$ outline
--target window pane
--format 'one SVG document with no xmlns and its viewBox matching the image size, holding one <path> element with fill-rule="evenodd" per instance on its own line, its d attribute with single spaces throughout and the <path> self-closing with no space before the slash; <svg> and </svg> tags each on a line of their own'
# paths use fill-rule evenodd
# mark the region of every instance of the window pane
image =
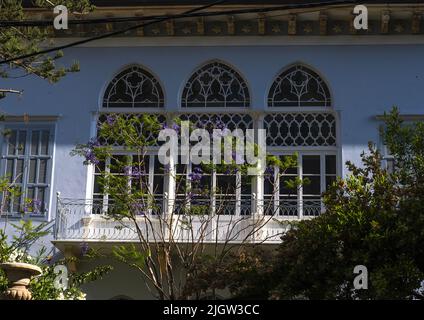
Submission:
<svg viewBox="0 0 424 320">
<path fill-rule="evenodd" d="M 313 176 L 311 177 L 306 177 L 309 179 L 310 183 L 306 184 L 307 183 L 304 183 L 303 188 L 303 194 L 306 195 L 319 195 L 321 194 L 320 181 L 320 177 L 318 176 Z"/>
<path fill-rule="evenodd" d="M 35 195 L 35 188 L 32 187 L 27 189 L 27 193 L 26 198 L 29 199 L 34 199 Z"/>
<path fill-rule="evenodd" d="M 326 174 L 336 174 L 336 156 L 334 155 L 327 155 L 326 158 Z"/>
<path fill-rule="evenodd" d="M 233 175 L 217 175 L 217 193 L 228 194 L 234 194 L 236 190 L 237 186 L 236 181 L 236 177 Z"/>
<path fill-rule="evenodd" d="M 13 197 L 12 198 L 12 207 L 11 211 L 14 212 L 20 212 L 21 208 L 21 196 L 17 195 L 19 196 Z M 18 188 L 18 192 L 21 192 L 21 188 Z"/>
<path fill-rule="evenodd" d="M 37 196 L 38 204 L 37 210 L 38 209 L 40 213 L 44 212 L 46 204 L 45 202 L 46 196 L 46 188 L 38 188 Z"/>
<path fill-rule="evenodd" d="M 297 167 L 293 167 L 291 168 L 287 168 L 284 173 L 285 174 L 290 174 L 297 175 Z M 287 156 L 281 156 L 281 160 L 284 162 Z M 282 173 L 284 172 L 279 172 Z"/>
<path fill-rule="evenodd" d="M 49 137 L 49 132 L 47 131 L 42 131 L 41 136 L 41 150 L 40 154 L 43 155 L 48 155 L 48 151 Z"/>
<path fill-rule="evenodd" d="M 176 167 L 176 173 L 179 174 L 183 174 L 187 173 L 187 165 L 183 164 L 177 164 Z"/>
<path fill-rule="evenodd" d="M 149 173 L 150 163 L 150 156 L 146 155 L 142 156 L 143 155 L 134 155 L 132 159 L 133 163 L 134 166 L 138 167 L 147 174 Z"/>
<path fill-rule="evenodd" d="M 38 155 L 39 135 L 39 131 L 32 131 L 31 148 L 31 155 Z"/>
<path fill-rule="evenodd" d="M 128 160 L 128 156 L 124 155 L 115 155 L 111 158 L 110 163 L 110 173 L 123 174 L 125 166 L 128 165 L 129 161 Z"/>
<path fill-rule="evenodd" d="M 156 175 L 154 176 L 153 187 L 153 193 L 156 194 L 163 194 L 164 178 L 162 175 Z"/>
<path fill-rule="evenodd" d="M 326 187 L 328 190 L 328 187 L 332 185 L 334 181 L 335 183 L 336 179 L 336 176 L 326 176 Z"/>
<path fill-rule="evenodd" d="M 17 136 L 17 131 L 15 130 L 13 130 L 8 138 L 8 155 L 15 155 L 16 149 L 16 148 L 17 140 L 16 142 Z"/>
<path fill-rule="evenodd" d="M 320 174 L 320 156 L 318 155 L 305 155 L 301 158 L 303 159 L 303 174 Z"/>
<path fill-rule="evenodd" d="M 23 155 L 25 154 L 26 140 L 26 131 L 19 131 L 18 145 L 17 147 L 18 155 Z"/>
<path fill-rule="evenodd" d="M 242 176 L 241 189 L 241 194 L 248 195 L 250 200 L 250 195 L 252 191 L 252 180 L 250 176 Z"/>
<path fill-rule="evenodd" d="M 273 194 L 274 192 L 274 178 L 272 177 L 266 177 L 264 183 L 264 194 Z"/>
<path fill-rule="evenodd" d="M 287 177 L 284 176 L 280 177 L 280 194 L 283 195 L 290 195 L 297 194 L 297 188 L 288 188 L 287 184 L 293 182 L 293 177 Z"/>
<path fill-rule="evenodd" d="M 47 166 L 48 160 L 46 159 L 40 159 L 39 162 L 39 170 L 38 179 L 38 183 L 46 183 L 47 175 Z"/>
<path fill-rule="evenodd" d="M 35 183 L 36 181 L 36 174 L 37 160 L 33 159 L 29 161 L 29 171 L 28 182 L 31 183 Z"/>
<path fill-rule="evenodd" d="M 154 156 L 154 173 L 157 174 L 162 174 L 166 173 L 164 171 L 164 165 L 160 162 L 158 157 L 156 156 Z"/>
<path fill-rule="evenodd" d="M 100 183 L 100 176 L 98 175 L 96 175 L 94 179 L 94 191 L 92 191 L 96 194 L 101 194 L 103 193 L 103 189 Z"/>
<path fill-rule="evenodd" d="M 176 187 L 177 189 L 176 193 L 179 194 L 185 194 L 185 193 L 187 189 L 187 180 L 185 175 L 177 175 Z"/>
<path fill-rule="evenodd" d="M 211 176 L 209 175 L 203 175 L 201 178 L 200 182 L 198 183 L 194 186 L 192 187 L 201 188 L 201 191 L 207 191 L 211 190 Z"/>
<path fill-rule="evenodd" d="M 6 160 L 6 174 L 9 178 L 9 181 L 10 183 L 13 182 L 14 178 L 14 160 Z"/>
<path fill-rule="evenodd" d="M 22 159 L 18 159 L 17 162 L 16 170 L 16 174 L 14 178 L 15 181 L 14 182 L 18 183 L 22 183 L 23 179 L 24 169 L 24 160 Z"/>
<path fill-rule="evenodd" d="M 105 171 L 105 163 L 106 162 L 102 161 L 97 165 L 95 167 L 95 173 L 99 173 Z"/>
</svg>

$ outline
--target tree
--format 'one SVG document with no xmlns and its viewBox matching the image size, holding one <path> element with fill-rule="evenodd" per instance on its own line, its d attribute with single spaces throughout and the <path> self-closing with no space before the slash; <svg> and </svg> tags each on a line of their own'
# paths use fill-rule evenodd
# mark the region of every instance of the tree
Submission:
<svg viewBox="0 0 424 320">
<path fill-rule="evenodd" d="M 252 250 L 252 238 L 257 246 L 269 239 L 269 235 L 258 236 L 265 225 L 274 219 L 276 212 L 270 212 L 266 215 L 234 214 L 235 209 L 246 205 L 234 201 L 236 191 L 242 184 L 244 188 L 250 184 L 251 177 L 247 175 L 247 170 L 253 166 L 237 161 L 237 153 L 232 153 L 230 161 L 213 164 L 202 162 L 198 165 L 193 165 L 188 176 L 185 165 L 176 169 L 168 165 L 159 166 L 155 173 L 175 179 L 175 197 L 162 198 L 163 194 L 160 190 L 160 184 L 149 180 L 148 167 L 152 165 L 148 157 L 148 150 L 157 145 L 157 138 L 161 129 L 170 128 L 176 131 L 181 131 L 181 119 L 175 117 L 168 126 L 162 126 L 155 115 L 134 115 L 130 117 L 118 114 L 107 114 L 98 127 L 97 138 L 76 147 L 72 154 L 84 157 L 84 163 L 96 166 L 98 192 L 107 196 L 107 201 L 103 196 L 92 204 L 90 212 L 101 213 L 117 228 L 127 230 L 135 236 L 136 244 L 114 247 L 114 257 L 138 270 L 145 280 L 146 285 L 158 299 L 199 299 L 206 295 L 212 298 L 217 298 L 219 289 L 225 289 L 225 274 L 213 278 L 214 285 L 198 285 L 199 282 L 209 281 L 208 272 L 213 267 L 218 275 L 220 269 L 224 270 L 233 257 L 240 257 L 246 251 Z M 190 124 L 190 132 L 197 129 L 196 125 L 210 133 L 215 129 L 220 129 L 222 133 L 230 131 L 222 122 L 211 119 L 202 124 Z M 296 157 L 286 157 L 284 161 L 268 155 L 267 162 L 280 167 L 280 175 L 297 163 Z M 223 176 L 235 176 L 240 173 L 240 180 L 234 179 L 235 183 L 222 183 L 212 189 L 210 179 L 212 171 Z M 233 151 L 237 143 L 237 138 L 233 143 Z M 240 261 L 240 268 L 247 262 Z M 220 145 L 224 149 L 224 140 Z M 250 208 L 250 201 L 246 206 Z"/>
<path fill-rule="evenodd" d="M 77 62 L 67 67 L 57 65 L 57 60 L 64 56 L 62 51 L 58 51 L 53 55 L 42 54 L 0 65 L 0 77 L 5 78 L 11 78 L 22 77 L 28 75 L 34 75 L 53 83 L 58 81 L 69 72 L 75 72 L 79 71 L 79 66 Z M 49 37 L 49 32 L 47 28 L 37 27 L 0 27 L 0 60 L 4 60 L 27 54 L 39 53 L 41 44 L 46 44 Z M 82 14 L 91 11 L 93 8 L 89 0 L 35 0 L 34 3 L 37 7 L 53 10 L 53 7 L 60 4 L 66 6 L 70 12 L 77 14 Z M 27 18 L 21 0 L 0 0 L 0 21 L 22 21 Z M 0 98 L 5 97 L 6 93 L 20 93 L 23 91 L 16 89 L 0 88 Z"/>
<path fill-rule="evenodd" d="M 422 245 L 424 238 L 424 123 L 404 123 L 395 107 L 385 118 L 385 124 L 382 128 L 382 137 L 394 160 L 393 170 L 388 170 L 382 165 L 383 157 L 371 142 L 368 152 L 362 154 L 362 165 L 358 166 L 348 161 L 346 165 L 350 173 L 345 179 L 338 179 L 323 196 L 326 212 L 314 219 L 291 223 L 291 229 L 282 236 L 282 242 L 275 252 L 260 253 L 248 252 L 228 257 L 227 261 L 218 268 L 213 261 L 203 261 L 198 267 L 202 276 L 190 285 L 195 286 L 228 288 L 235 298 L 278 299 L 424 299 L 424 249 Z M 368 289 L 355 289 L 353 282 L 357 275 L 353 271 L 357 265 L 367 266 L 368 275 Z"/>
<path fill-rule="evenodd" d="M 424 123 L 403 123 L 396 108 L 390 114 L 386 116 L 382 136 L 394 159 L 394 171 L 390 172 L 382 166 L 382 156 L 373 144 L 369 144 L 369 153 L 362 153 L 362 167 L 347 162 L 350 175 L 345 180 L 339 179 L 324 196 L 326 213 L 311 221 L 302 221 L 283 236 L 275 266 L 274 275 L 279 285 L 270 289 L 276 298 L 341 299 L 424 299 L 423 292 L 419 290 L 424 278 L 424 249 L 422 245 L 424 238 Z M 365 265 L 369 273 L 369 285 L 367 290 L 353 288 L 353 281 L 356 275 L 352 273 L 356 265 Z"/>
</svg>

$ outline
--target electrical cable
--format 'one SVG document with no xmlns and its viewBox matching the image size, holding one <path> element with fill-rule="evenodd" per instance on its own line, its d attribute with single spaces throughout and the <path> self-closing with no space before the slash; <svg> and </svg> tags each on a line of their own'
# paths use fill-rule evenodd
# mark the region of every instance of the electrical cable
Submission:
<svg viewBox="0 0 424 320">
<path fill-rule="evenodd" d="M 167 15 L 162 18 L 128 27 L 93 37 L 69 43 L 64 45 L 51 48 L 7 59 L 0 61 L 0 65 L 12 62 L 18 60 L 26 59 L 31 57 L 65 49 L 90 42 L 107 38 L 133 30 L 169 20 L 191 17 L 214 15 L 226 15 L 255 12 L 260 13 L 279 10 L 299 9 L 304 8 L 321 7 L 327 5 L 343 5 L 355 3 L 359 2 L 355 0 L 329 1 L 325 2 L 282 6 L 277 9 L 275 7 L 269 8 L 259 8 L 253 11 L 252 9 L 240 10 L 234 10 L 217 13 L 216 12 L 210 13 L 204 13 L 200 14 L 196 12 L 230 1 L 228 0 L 220 0 L 201 7 L 189 10 L 181 14 L 171 15 Z"/>
</svg>

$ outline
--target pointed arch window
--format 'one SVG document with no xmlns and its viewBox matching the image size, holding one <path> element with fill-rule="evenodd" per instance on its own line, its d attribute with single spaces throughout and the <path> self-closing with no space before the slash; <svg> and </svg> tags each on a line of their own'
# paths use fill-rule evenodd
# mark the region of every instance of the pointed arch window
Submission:
<svg viewBox="0 0 424 320">
<path fill-rule="evenodd" d="M 224 107 L 228 108 L 235 107 L 250 107 L 250 96 L 247 84 L 238 72 L 223 63 L 217 62 L 213 62 L 205 65 L 197 70 L 190 78 L 183 89 L 182 100 L 182 107 Z"/>
<path fill-rule="evenodd" d="M 119 73 L 110 83 L 106 89 L 103 101 L 103 108 L 162 108 L 164 105 L 164 96 L 163 91 L 156 77 L 146 70 L 138 66 L 132 66 Z"/>
<path fill-rule="evenodd" d="M 327 85 L 321 77 L 317 73 L 302 65 L 295 65 L 285 70 L 277 77 L 272 85 L 268 95 L 268 106 L 273 107 L 331 107 L 331 99 L 329 90 Z"/>
</svg>

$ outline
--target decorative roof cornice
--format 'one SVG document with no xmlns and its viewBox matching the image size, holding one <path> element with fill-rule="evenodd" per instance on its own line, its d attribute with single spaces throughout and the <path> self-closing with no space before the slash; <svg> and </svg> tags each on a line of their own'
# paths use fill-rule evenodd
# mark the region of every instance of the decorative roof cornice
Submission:
<svg viewBox="0 0 424 320">
<path fill-rule="evenodd" d="M 202 36 L 308 36 L 367 35 L 399 35 L 424 34 L 424 3 L 419 4 L 387 5 L 368 5 L 369 17 L 368 30 L 356 30 L 353 26 L 353 6 L 339 5 L 305 9 L 295 9 L 263 13 L 246 13 L 238 15 L 227 15 L 185 18 L 166 21 L 149 25 L 143 28 L 139 28 L 116 37 L 179 37 Z M 98 8 L 92 13 L 85 15 L 84 19 L 154 16 L 166 14 L 179 14 L 188 9 L 174 6 L 148 7 L 143 6 L 130 9 L 124 7 L 116 8 Z M 141 22 L 113 22 L 98 24 L 88 24 L 70 25 L 68 30 L 55 30 L 52 26 L 48 27 L 51 36 L 60 38 L 73 37 L 90 37 L 126 28 Z M 53 19 L 53 13 L 30 8 L 28 12 L 32 19 Z M 222 6 L 205 11 L 215 11 L 224 10 Z M 247 6 L 234 6 L 230 9 L 246 9 Z"/>
</svg>

